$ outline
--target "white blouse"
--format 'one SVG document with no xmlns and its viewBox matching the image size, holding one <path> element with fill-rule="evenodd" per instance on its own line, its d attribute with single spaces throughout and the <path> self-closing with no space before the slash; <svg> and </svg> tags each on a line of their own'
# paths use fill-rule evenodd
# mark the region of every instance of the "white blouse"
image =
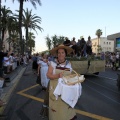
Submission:
<svg viewBox="0 0 120 120">
<path fill-rule="evenodd" d="M 60 65 L 57 67 L 61 67 L 70 68 L 68 69 L 72 70 L 71 63 L 69 61 L 67 65 L 58 64 Z M 50 64 L 53 68 L 53 74 L 55 74 L 55 70 L 57 65 L 57 63 L 56 63 L 52 61 L 51 60 Z"/>
</svg>

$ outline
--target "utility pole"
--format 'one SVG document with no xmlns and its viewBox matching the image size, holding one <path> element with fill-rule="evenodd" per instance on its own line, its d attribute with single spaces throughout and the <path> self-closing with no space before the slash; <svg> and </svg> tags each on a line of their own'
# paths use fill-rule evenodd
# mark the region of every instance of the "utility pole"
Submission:
<svg viewBox="0 0 120 120">
<path fill-rule="evenodd" d="M 106 36 L 106 25 L 105 27 L 105 38 Z"/>
</svg>

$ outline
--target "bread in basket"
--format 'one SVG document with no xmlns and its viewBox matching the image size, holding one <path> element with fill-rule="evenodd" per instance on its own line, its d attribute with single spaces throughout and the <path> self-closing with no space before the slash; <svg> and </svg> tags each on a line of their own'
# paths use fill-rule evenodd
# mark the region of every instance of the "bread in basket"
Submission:
<svg viewBox="0 0 120 120">
<path fill-rule="evenodd" d="M 81 75 L 76 72 L 77 71 L 71 70 L 76 74 L 71 74 L 67 76 L 62 75 L 64 76 L 62 77 L 65 83 L 65 84 L 70 85 L 75 85 L 77 83 L 81 83 L 85 80 L 84 75 Z"/>
</svg>

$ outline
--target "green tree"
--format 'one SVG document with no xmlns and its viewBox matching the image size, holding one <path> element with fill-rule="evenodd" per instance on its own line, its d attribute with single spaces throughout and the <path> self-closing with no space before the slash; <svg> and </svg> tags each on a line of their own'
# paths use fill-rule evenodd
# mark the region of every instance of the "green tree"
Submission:
<svg viewBox="0 0 120 120">
<path fill-rule="evenodd" d="M 20 40 L 22 43 L 22 22 L 23 10 L 23 6 L 24 2 L 29 2 L 30 1 L 36 10 L 36 4 L 37 4 L 41 5 L 41 1 L 39 0 L 18 0 L 19 4 L 20 2 L 19 11 L 19 30 Z M 12 1 L 14 2 L 15 0 Z M 21 47 L 22 49 L 22 46 Z M 22 54 L 23 54 L 23 53 L 22 52 Z"/>
<path fill-rule="evenodd" d="M 12 46 L 14 49 L 13 48 L 14 51 L 18 48 L 19 44 L 19 34 L 17 33 L 12 34 L 14 33 L 12 33 L 6 40 L 9 44 L 9 50 L 10 48 L 10 44 L 12 44 Z"/>
<path fill-rule="evenodd" d="M 52 46 L 51 39 L 50 40 L 49 35 L 47 35 L 45 39 L 46 39 L 46 45 L 48 48 L 48 50 L 50 50 Z"/>
<path fill-rule="evenodd" d="M 58 45 L 58 39 L 57 35 L 53 35 L 55 36 L 52 36 L 52 46 L 55 47 Z"/>
<path fill-rule="evenodd" d="M 2 35 L 1 40 L 0 49 L 1 51 L 3 43 L 5 31 L 7 31 L 8 27 L 8 23 L 9 19 L 12 19 L 12 12 L 8 7 L 7 10 L 5 6 L 1 8 L 1 29 Z"/>
<path fill-rule="evenodd" d="M 34 51 L 35 43 L 35 37 L 34 33 L 30 32 L 28 34 L 28 45 L 30 52 L 31 55 L 32 51 Z"/>
<path fill-rule="evenodd" d="M 8 18 L 8 21 L 7 21 L 7 29 L 9 34 L 9 38 L 7 38 L 7 40 L 9 44 L 9 50 L 10 50 L 10 45 L 11 43 L 14 44 L 16 42 L 14 38 L 17 36 L 18 37 L 18 23 L 15 17 L 11 16 Z M 16 46 L 14 45 L 14 46 Z M 14 48 L 15 48 L 15 47 Z"/>
<path fill-rule="evenodd" d="M 58 45 L 63 44 L 63 43 L 65 39 L 64 38 L 66 37 L 63 36 L 59 36 L 58 39 Z"/>
<path fill-rule="evenodd" d="M 46 39 L 46 45 L 48 48 L 49 51 L 53 46 L 53 48 L 57 46 L 58 45 L 63 44 L 63 43 L 65 39 L 64 38 L 66 37 L 62 36 L 59 36 L 55 35 L 51 37 L 51 40 L 50 37 L 47 35 L 45 39 Z"/>
<path fill-rule="evenodd" d="M 98 39 L 98 54 L 99 52 L 99 40 L 102 34 L 102 30 L 101 29 L 97 29 L 95 34 L 97 35 Z"/>
<path fill-rule="evenodd" d="M 41 31 L 43 30 L 40 26 L 41 22 L 41 18 L 35 14 L 32 15 L 32 10 L 29 11 L 27 8 L 25 12 L 25 10 L 23 10 L 23 24 L 22 22 L 23 26 L 24 28 L 25 26 L 26 34 L 26 50 L 28 46 L 27 47 L 28 35 L 29 29 L 34 30 L 37 32 L 36 29 L 37 29 Z"/>
</svg>

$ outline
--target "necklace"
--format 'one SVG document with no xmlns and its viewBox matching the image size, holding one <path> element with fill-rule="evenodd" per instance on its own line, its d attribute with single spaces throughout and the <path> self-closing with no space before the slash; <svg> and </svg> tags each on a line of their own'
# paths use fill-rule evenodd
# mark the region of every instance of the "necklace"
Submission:
<svg viewBox="0 0 120 120">
<path fill-rule="evenodd" d="M 58 64 L 56 65 L 59 65 L 65 62 L 67 60 L 62 61 L 64 62 L 59 62 L 59 60 L 57 58 Z"/>
</svg>

